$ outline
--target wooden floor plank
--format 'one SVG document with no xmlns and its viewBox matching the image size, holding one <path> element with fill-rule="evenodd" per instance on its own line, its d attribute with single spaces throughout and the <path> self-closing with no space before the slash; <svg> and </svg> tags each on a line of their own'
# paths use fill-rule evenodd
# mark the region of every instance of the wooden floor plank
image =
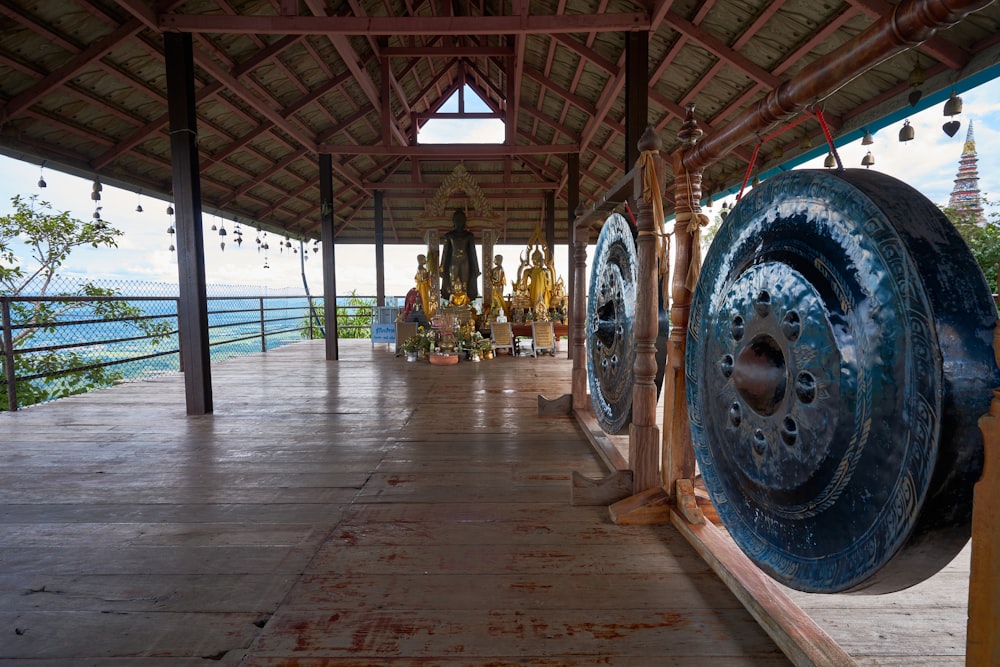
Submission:
<svg viewBox="0 0 1000 667">
<path fill-rule="evenodd" d="M 342 341 L 340 362 L 324 362 L 321 340 L 213 365 L 215 414 L 187 418 L 181 376 L 169 375 L 0 415 L 3 449 L 0 484 L 0 664 L 70 667 L 97 664 L 152 667 L 210 664 L 258 666 L 541 665 L 785 665 L 787 659 L 678 533 L 668 526 L 614 526 L 604 508 L 569 505 L 571 472 L 597 477 L 606 471 L 570 416 L 538 416 L 536 395 L 559 396 L 570 387 L 571 364 L 564 358 L 503 358 L 445 368 L 407 362 L 365 341 Z M 852 596 L 798 597 L 861 664 L 898 665 L 956 664 L 964 641 L 964 604 L 967 572 L 958 561 L 924 588 L 882 600 Z"/>
</svg>

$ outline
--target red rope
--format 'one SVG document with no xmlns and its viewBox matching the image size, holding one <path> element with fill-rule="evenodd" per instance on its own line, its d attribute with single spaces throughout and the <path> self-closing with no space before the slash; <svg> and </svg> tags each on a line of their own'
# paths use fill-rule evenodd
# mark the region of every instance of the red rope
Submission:
<svg viewBox="0 0 1000 667">
<path fill-rule="evenodd" d="M 794 121 L 784 126 L 760 140 L 756 145 L 752 156 L 747 168 L 739 193 L 736 198 L 737 202 L 741 199 L 757 159 L 762 144 L 773 139 L 808 119 L 808 115 L 803 115 Z M 839 156 L 836 152 L 831 134 L 823 116 L 822 111 L 817 109 L 813 113 L 816 117 L 823 131 L 832 152 L 835 155 L 838 165 L 842 168 Z"/>
<path fill-rule="evenodd" d="M 840 157 L 835 147 L 831 133 L 823 115 L 822 109 L 815 109 L 812 113 L 814 114 L 818 121 L 827 141 L 831 154 L 833 154 L 839 169 L 843 170 L 843 165 Z"/>
</svg>

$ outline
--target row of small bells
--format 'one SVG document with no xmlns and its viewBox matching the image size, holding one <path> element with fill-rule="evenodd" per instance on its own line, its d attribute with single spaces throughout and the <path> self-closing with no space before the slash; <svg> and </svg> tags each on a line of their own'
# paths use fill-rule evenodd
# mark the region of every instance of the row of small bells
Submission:
<svg viewBox="0 0 1000 667">
<path fill-rule="evenodd" d="M 263 231 L 263 238 L 261 238 L 261 230 L 258 228 L 256 239 L 258 253 L 264 252 L 265 256 L 263 268 L 268 269 L 269 265 L 267 252 L 270 248 L 267 238 L 267 232 Z M 226 246 L 225 237 L 229 235 L 222 220 L 219 225 L 213 224 L 210 231 L 217 231 L 220 238 L 220 250 L 224 251 Z M 233 233 L 237 246 L 241 248 L 243 241 L 243 233 L 239 221 L 234 219 L 234 226 Z M 283 241 L 279 243 L 279 252 L 283 252 L 286 247 L 290 249 L 292 253 L 297 254 L 299 249 L 293 247 L 291 240 L 286 236 Z M 172 219 L 167 229 L 167 233 L 172 237 L 176 232 Z M 168 205 L 166 212 L 171 217 L 175 214 L 172 205 Z M 317 253 L 319 249 L 319 241 L 314 239 L 313 252 Z M 168 248 L 172 253 L 176 250 L 175 246 L 172 242 Z M 303 260 L 308 260 L 308 254 L 303 254 Z"/>
<path fill-rule="evenodd" d="M 944 123 L 942 130 L 950 137 L 954 137 L 959 130 L 961 125 L 960 121 L 954 120 L 954 116 L 963 113 L 963 100 L 952 91 L 949 98 L 945 103 L 942 114 L 952 119 Z M 898 141 L 905 143 L 913 140 L 915 136 L 914 129 L 907 118 L 898 134 Z M 875 160 L 870 149 L 861 160 L 862 166 L 869 167 L 875 165 Z M 831 150 L 824 161 L 824 167 L 833 168 L 837 166 L 835 156 Z M 874 141 L 872 134 L 866 130 L 861 142 L 865 146 L 872 145 Z M 910 100 L 913 105 L 920 96 L 911 93 Z"/>
<path fill-rule="evenodd" d="M 92 182 L 91 200 L 97 205 L 93 214 L 93 220 L 101 221 L 101 211 L 103 207 L 99 204 L 103 187 L 98 176 Z M 258 252 L 265 252 L 264 269 L 269 268 L 267 254 L 269 247 L 267 240 L 267 231 L 263 232 L 263 240 L 260 236 L 261 232 L 258 228 L 256 240 Z M 227 232 L 224 221 L 221 221 L 218 226 L 214 223 L 210 229 L 217 232 L 220 238 L 220 250 L 225 251 Z M 237 247 L 241 247 L 243 240 L 243 232 L 238 220 L 234 219 L 234 226 L 233 233 Z M 175 212 L 172 205 L 168 205 L 165 212 L 171 219 L 166 232 L 172 237 L 176 232 L 172 218 Z M 292 253 L 298 254 L 298 249 L 294 247 L 291 241 L 287 235 L 283 242 L 279 243 L 279 252 L 283 252 L 286 247 L 291 249 Z M 43 189 L 47 187 L 44 175 L 45 162 L 40 165 L 40 174 L 37 187 Z M 134 211 L 141 214 L 144 210 L 141 201 L 141 190 L 137 195 L 137 204 Z M 312 250 L 315 254 L 319 249 L 319 242 L 316 238 Z M 172 252 L 176 251 L 175 245 L 171 242 L 168 249 Z M 308 261 L 308 254 L 304 254 L 303 259 Z M 103 226 L 103 222 L 97 223 Z"/>
<path fill-rule="evenodd" d="M 960 121 L 954 120 L 954 116 L 961 114 L 963 110 L 963 101 L 953 90 L 943 108 L 943 115 L 953 119 L 943 124 L 942 129 L 949 137 L 953 137 L 960 129 Z M 914 129 L 907 118 L 898 134 L 898 140 L 903 143 L 913 140 L 915 136 Z M 918 68 L 911 72 L 910 79 L 911 86 L 917 87 L 923 84 L 924 80 L 918 64 Z M 837 160 L 831 150 L 824 160 L 824 168 L 833 168 L 837 166 Z M 871 167 L 876 163 L 870 149 L 861 160 L 862 166 Z M 724 221 L 733 206 L 724 201 L 719 214 Z M 872 135 L 867 129 L 861 141 L 862 145 L 871 145 L 875 142 Z M 916 104 L 922 94 L 920 90 L 914 90 L 908 98 L 912 106 Z M 760 182 L 759 176 L 755 174 L 751 186 L 756 187 Z M 713 201 L 710 194 L 706 202 L 707 207 L 713 206 Z M 920 76 L 915 76 L 914 72 L 920 72 Z"/>
</svg>

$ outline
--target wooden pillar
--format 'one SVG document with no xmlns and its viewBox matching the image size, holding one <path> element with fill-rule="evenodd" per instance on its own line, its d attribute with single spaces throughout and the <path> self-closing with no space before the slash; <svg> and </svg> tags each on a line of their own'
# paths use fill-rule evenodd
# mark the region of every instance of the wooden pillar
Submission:
<svg viewBox="0 0 1000 667">
<path fill-rule="evenodd" d="M 572 403 L 574 410 L 590 410 L 590 402 L 587 398 L 589 384 L 587 371 L 585 326 L 586 318 L 586 300 L 584 294 L 586 279 L 587 248 L 590 241 L 590 226 L 574 226 L 573 267 L 574 279 L 570 301 L 572 316 L 570 329 L 572 364 Z"/>
<path fill-rule="evenodd" d="M 567 203 L 568 221 L 567 256 L 568 260 L 567 271 L 567 281 L 568 311 L 571 315 L 571 323 L 577 300 L 576 290 L 577 286 L 576 279 L 575 257 L 576 237 L 577 232 L 575 224 L 576 217 L 580 214 L 579 187 L 579 155 L 574 153 L 566 156 L 567 164 Z M 569 359 L 573 359 L 576 338 L 575 327 L 571 325 L 568 329 L 567 344 L 567 355 Z"/>
<path fill-rule="evenodd" d="M 668 356 L 664 377 L 664 440 L 662 456 L 662 480 L 664 489 L 672 496 L 678 479 L 693 479 L 695 471 L 695 459 L 691 439 L 686 400 L 685 371 L 686 333 L 692 297 L 693 285 L 688 284 L 688 273 L 695 253 L 701 250 L 693 246 L 693 236 L 689 229 L 692 218 L 700 213 L 701 171 L 688 172 L 683 165 L 684 155 L 696 144 L 702 133 L 694 118 L 694 104 L 688 104 L 686 118 L 678 134 L 682 147 L 673 156 L 675 196 L 675 214 L 673 275 L 671 285 L 671 330 L 667 346 Z"/>
<path fill-rule="evenodd" d="M 545 258 L 546 263 L 550 263 L 553 259 L 554 255 L 555 241 L 555 193 L 551 190 L 544 192 L 545 239 L 547 256 Z"/>
<path fill-rule="evenodd" d="M 376 295 L 377 305 L 381 307 L 385 305 L 385 272 L 384 249 L 384 192 L 377 189 L 374 193 L 375 260 L 376 258 Z"/>
<path fill-rule="evenodd" d="M 660 482 L 659 467 L 660 432 L 657 423 L 657 393 L 655 378 L 657 370 L 655 342 L 658 334 L 658 263 L 657 259 L 658 229 L 654 221 L 652 197 L 663 197 L 659 177 L 651 192 L 644 193 L 644 174 L 640 172 L 635 180 L 633 200 L 638 202 L 637 222 L 638 234 L 636 243 L 638 264 L 635 322 L 636 355 L 633 368 L 632 419 L 629 429 L 629 461 L 633 474 L 634 492 L 639 492 L 658 487 Z M 639 151 L 659 153 L 662 143 L 652 127 L 648 128 L 638 145 Z M 653 167 L 660 160 L 654 156 Z M 663 171 L 661 163 L 659 172 Z"/>
<path fill-rule="evenodd" d="M 319 177 L 321 224 L 321 238 L 323 253 L 324 315 L 325 321 L 325 344 L 326 360 L 330 361 L 339 360 L 339 353 L 337 319 L 337 301 L 335 247 L 334 208 L 332 159 L 330 154 L 320 154 L 319 159 Z"/>
<path fill-rule="evenodd" d="M 996 520 L 1000 507 L 1000 389 L 995 389 L 989 413 L 978 420 L 984 439 L 984 462 L 982 475 L 974 489 L 967 634 L 966 665 L 1000 665 L 1000 525 Z M 994 331 L 994 352 L 1000 366 L 1000 320 Z"/>
<path fill-rule="evenodd" d="M 164 41 L 174 202 L 176 226 L 179 285 L 178 317 L 180 346 L 183 352 L 187 415 L 201 415 L 213 412 L 211 377 L 211 355 L 208 330 L 207 299 L 196 120 L 192 39 L 189 33 L 169 33 L 164 33 Z"/>
<path fill-rule="evenodd" d="M 634 166 L 639 156 L 639 143 L 648 123 L 648 46 L 649 34 L 645 31 L 634 31 L 626 33 L 625 55 L 626 59 L 625 102 L 625 163 L 624 168 L 626 172 Z"/>
<path fill-rule="evenodd" d="M 492 303 L 493 289 L 491 278 L 494 257 L 496 238 L 496 230 L 492 228 L 486 228 L 482 230 L 481 251 L 481 284 L 482 306 L 479 311 L 483 312 L 490 307 Z M 491 321 L 496 318 L 497 313 L 491 312 L 490 317 Z"/>
</svg>

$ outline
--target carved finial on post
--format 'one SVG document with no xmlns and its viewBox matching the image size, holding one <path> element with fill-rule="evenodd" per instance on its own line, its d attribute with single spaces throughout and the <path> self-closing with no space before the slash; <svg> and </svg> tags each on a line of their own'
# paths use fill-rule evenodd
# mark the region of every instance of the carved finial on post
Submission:
<svg viewBox="0 0 1000 667">
<path fill-rule="evenodd" d="M 656 132 L 654 127 L 648 124 L 645 130 L 639 140 L 637 146 L 641 152 L 655 151 L 659 152 L 662 148 L 662 140 Z"/>
<path fill-rule="evenodd" d="M 704 132 L 698 125 L 694 114 L 695 104 L 691 102 L 686 105 L 685 117 L 677 136 L 682 145 L 684 150 L 690 149 L 700 140 Z"/>
</svg>

